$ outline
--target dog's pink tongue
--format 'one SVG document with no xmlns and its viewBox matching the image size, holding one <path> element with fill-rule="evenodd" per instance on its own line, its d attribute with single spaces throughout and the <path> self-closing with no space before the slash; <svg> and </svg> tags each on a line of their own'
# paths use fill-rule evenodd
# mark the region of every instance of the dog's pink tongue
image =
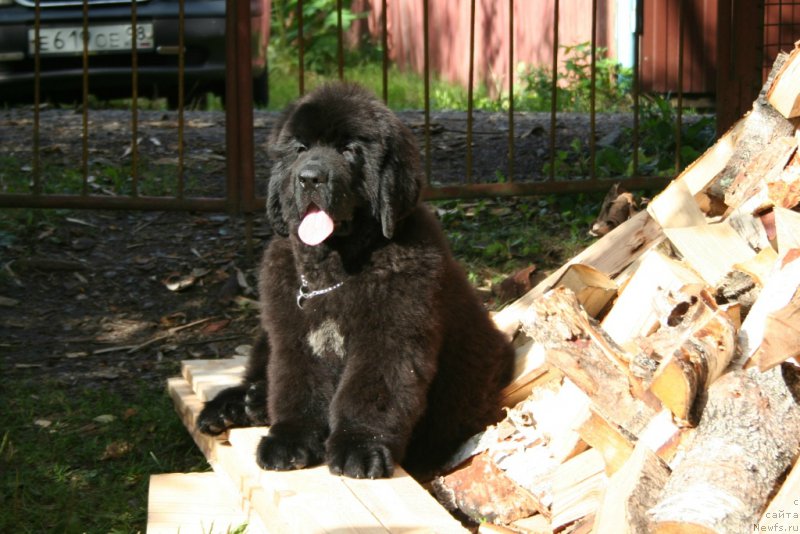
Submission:
<svg viewBox="0 0 800 534">
<path fill-rule="evenodd" d="M 298 234 L 301 240 L 306 244 L 312 246 L 320 244 L 332 234 L 334 230 L 334 223 L 328 214 L 314 206 L 312 206 L 301 221 L 298 230 Z"/>
</svg>

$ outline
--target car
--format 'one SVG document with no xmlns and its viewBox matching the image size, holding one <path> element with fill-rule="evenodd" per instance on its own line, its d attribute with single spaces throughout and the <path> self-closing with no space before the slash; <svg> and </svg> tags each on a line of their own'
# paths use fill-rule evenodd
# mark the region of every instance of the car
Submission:
<svg viewBox="0 0 800 534">
<path fill-rule="evenodd" d="M 132 20 L 132 0 L 86 0 L 88 16 L 88 92 L 101 99 L 130 97 L 132 93 L 132 47 L 135 40 L 139 96 L 166 97 L 172 105 L 178 101 L 179 35 L 179 0 L 136 0 L 136 22 Z M 36 67 L 36 12 L 39 11 L 39 70 L 42 101 L 81 101 L 84 75 L 83 60 L 84 0 L 0 0 L 0 102 L 32 102 Z M 186 102 L 210 92 L 224 96 L 226 44 L 225 0 L 184 0 L 184 82 Z M 269 97 L 267 58 L 271 0 L 250 0 L 251 10 L 253 88 L 254 102 L 266 106 Z M 136 40 L 132 37 L 135 26 Z"/>
</svg>

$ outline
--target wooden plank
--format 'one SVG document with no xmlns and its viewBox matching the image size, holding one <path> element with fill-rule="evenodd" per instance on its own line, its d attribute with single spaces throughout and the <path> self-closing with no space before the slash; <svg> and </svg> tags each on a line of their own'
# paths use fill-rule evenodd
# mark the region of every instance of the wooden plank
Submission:
<svg viewBox="0 0 800 534">
<path fill-rule="evenodd" d="M 181 369 L 182 376 L 190 383 L 195 394 L 204 402 L 214 397 L 220 390 L 240 384 L 244 374 L 247 356 L 237 356 L 232 358 L 212 360 L 208 359 L 198 360 L 191 360 L 182 362 Z"/>
<path fill-rule="evenodd" d="M 269 430 L 265 427 L 232 429 L 228 432 L 228 443 L 200 434 L 194 423 L 203 403 L 184 378 L 174 378 L 169 381 L 170 392 L 186 426 L 216 471 L 224 474 L 231 480 L 251 509 L 261 520 L 269 532 L 362 532 L 366 530 L 373 532 L 465 532 L 461 524 L 437 503 L 412 477 L 398 467 L 392 479 L 359 481 L 331 475 L 326 466 L 287 472 L 263 471 L 255 464 L 255 449 L 260 439 Z M 194 380 L 202 394 L 218 389 L 208 377 L 217 376 L 234 384 L 239 382 L 242 359 L 229 359 L 225 367 L 225 360 L 195 360 L 183 362 L 183 373 Z"/>
<path fill-rule="evenodd" d="M 174 534 L 178 532 L 185 534 L 205 534 L 209 532 L 228 532 L 247 524 L 247 534 L 267 533 L 264 529 L 241 510 L 238 499 L 233 492 L 227 490 L 220 484 L 219 475 L 212 472 L 202 473 L 176 473 L 152 475 L 149 482 L 147 534 Z"/>
</svg>

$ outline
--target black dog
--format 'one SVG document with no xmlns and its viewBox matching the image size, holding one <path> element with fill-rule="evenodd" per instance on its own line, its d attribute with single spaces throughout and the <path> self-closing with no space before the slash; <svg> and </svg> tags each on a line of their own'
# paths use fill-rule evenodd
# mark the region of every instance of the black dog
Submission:
<svg viewBox="0 0 800 534">
<path fill-rule="evenodd" d="M 496 330 L 462 271 L 451 256 L 437 221 L 418 201 L 421 185 L 419 157 L 411 132 L 379 100 L 357 86 L 334 83 L 301 98 L 284 112 L 269 143 L 274 162 L 268 189 L 268 218 L 276 234 L 264 255 L 260 276 L 261 319 L 265 334 L 255 346 L 242 385 L 224 391 L 206 405 L 199 418 L 200 429 L 214 435 L 233 425 L 272 424 L 257 450 L 257 464 L 266 469 L 289 470 L 326 462 L 333 474 L 374 478 L 391 476 L 396 462 L 419 474 L 439 467 L 462 441 L 499 419 L 499 390 L 509 381 L 514 353 L 503 335 Z"/>
</svg>

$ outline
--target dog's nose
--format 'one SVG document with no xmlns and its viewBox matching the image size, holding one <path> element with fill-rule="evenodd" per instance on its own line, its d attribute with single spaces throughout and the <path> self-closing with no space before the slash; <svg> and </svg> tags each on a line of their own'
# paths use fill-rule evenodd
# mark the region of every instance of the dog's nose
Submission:
<svg viewBox="0 0 800 534">
<path fill-rule="evenodd" d="M 310 166 L 302 169 L 299 173 L 298 177 L 300 184 L 303 188 L 315 188 L 323 184 L 327 183 L 328 179 L 327 174 L 322 171 L 322 169 L 316 166 Z"/>
</svg>

